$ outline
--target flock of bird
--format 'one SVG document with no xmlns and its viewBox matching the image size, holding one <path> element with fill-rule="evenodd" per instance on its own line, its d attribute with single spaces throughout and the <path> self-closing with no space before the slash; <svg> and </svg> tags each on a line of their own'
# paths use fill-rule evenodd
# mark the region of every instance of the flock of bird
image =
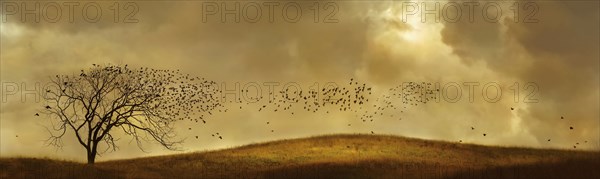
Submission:
<svg viewBox="0 0 600 179">
<path fill-rule="evenodd" d="M 256 112 L 283 112 L 292 115 L 302 111 L 312 113 L 322 112 L 327 114 L 333 110 L 356 113 L 358 123 L 374 122 L 385 117 L 402 120 L 402 116 L 394 116 L 405 112 L 412 107 L 429 103 L 439 98 L 439 89 L 435 89 L 431 83 L 424 83 L 409 82 L 391 88 L 373 101 L 370 101 L 370 96 L 374 93 L 371 87 L 352 78 L 344 83 L 332 85 L 315 90 L 304 91 L 297 88 L 287 88 L 268 93 L 268 100 L 261 96 L 254 101 L 245 103 L 250 108 L 257 106 Z M 217 112 L 228 112 L 229 110 L 222 96 L 223 91 L 219 89 L 216 82 L 180 73 L 179 70 L 160 70 L 147 68 L 131 69 L 127 67 L 94 65 L 94 67 L 120 74 L 127 74 L 128 78 L 117 84 L 124 91 L 138 91 L 132 94 L 151 99 L 146 103 L 147 108 L 155 111 L 165 119 L 185 120 L 206 125 L 210 116 Z M 92 71 L 88 72 L 82 71 L 80 78 L 92 78 L 101 73 Z M 220 140 L 224 139 L 221 133 L 217 132 L 209 135 Z M 241 111 L 244 107 L 240 97 L 237 101 Z M 486 133 L 481 132 L 482 137 L 490 136 Z M 166 124 L 174 121 L 160 121 Z M 347 127 L 352 127 L 352 123 L 348 123 Z M 276 132 L 271 127 L 269 132 Z M 471 130 L 475 131 L 475 127 L 471 126 Z M 239 92 L 249 92 L 247 89 Z M 509 110 L 516 110 L 512 106 Z M 579 142 L 572 147 L 576 148 Z M 39 117 L 39 112 L 34 115 Z M 570 130 L 575 130 L 571 125 Z M 192 126 L 187 129 L 192 131 Z M 46 109 L 52 108 L 46 105 Z M 374 130 L 369 133 L 375 134 Z M 63 94 L 69 91 L 62 91 Z M 239 108 L 236 104 L 234 108 Z M 271 122 L 266 122 L 267 126 Z M 200 137 L 196 135 L 196 140 Z"/>
<path fill-rule="evenodd" d="M 408 82 L 389 89 L 389 91 L 373 101 L 368 100 L 373 93 L 371 88 L 365 83 L 360 83 L 356 80 L 352 78 L 346 83 L 329 88 L 325 87 L 318 90 L 305 91 L 289 88 L 278 91 L 274 94 L 270 93 L 268 94 L 274 96 L 258 107 L 257 112 L 265 112 L 269 111 L 276 112 L 287 112 L 292 116 L 297 109 L 312 113 L 322 112 L 329 113 L 331 108 L 336 109 L 341 112 L 350 112 L 357 113 L 358 122 L 373 122 L 384 117 L 396 118 L 401 121 L 403 116 L 394 116 L 398 111 L 402 114 L 411 108 L 429 103 L 440 98 L 437 94 L 440 90 L 434 88 L 432 83 L 424 83 Z M 490 136 L 486 133 L 482 131 L 481 136 L 485 137 Z M 265 97 L 260 97 L 255 100 L 262 101 Z M 475 131 L 477 129 L 472 125 L 471 130 Z M 226 108 L 218 112 L 227 112 Z M 353 123 L 348 123 L 347 126 L 351 127 Z M 375 131 L 370 131 L 371 134 L 375 134 Z M 238 109 L 244 109 L 240 105 Z M 516 110 L 512 106 L 510 110 Z M 275 132 L 271 128 L 269 132 Z M 267 126 L 271 122 L 266 122 Z M 574 130 L 571 125 L 570 130 Z M 548 138 L 548 143 L 552 140 Z M 459 143 L 464 142 L 459 139 Z M 572 148 L 576 148 L 577 143 Z M 222 139 L 220 134 L 218 138 Z M 399 100 L 400 104 L 396 104 Z M 301 108 L 297 108 L 298 104 Z M 247 105 L 252 104 L 247 102 Z"/>
<path fill-rule="evenodd" d="M 258 113 L 264 110 L 272 110 L 273 112 L 284 111 L 288 111 L 292 116 L 294 113 L 291 109 L 299 105 L 302 105 L 302 110 L 309 112 L 315 113 L 328 106 L 334 106 L 340 111 L 351 111 L 357 107 L 362 105 L 369 101 L 365 96 L 367 94 L 371 94 L 371 88 L 366 86 L 366 84 L 359 85 L 355 80 L 351 79 L 349 84 L 352 86 L 346 87 L 332 86 L 328 87 L 324 87 L 318 90 L 305 91 L 294 88 L 286 88 L 276 92 L 275 94 L 269 91 L 269 96 L 273 96 L 268 101 L 257 109 Z M 327 109 L 325 113 L 330 113 Z M 263 96 L 259 99 L 262 100 Z"/>
<path fill-rule="evenodd" d="M 343 83 L 338 83 L 315 90 L 305 91 L 290 87 L 268 93 L 268 99 L 262 96 L 258 97 L 251 102 L 244 103 L 250 106 L 258 106 L 257 112 L 281 112 L 293 115 L 299 112 L 318 113 L 323 113 L 328 114 L 333 111 L 357 113 L 356 114 L 359 123 L 374 122 L 384 116 L 394 117 L 396 111 L 403 113 L 411 108 L 421 104 L 425 104 L 438 98 L 434 94 L 434 90 L 431 83 L 421 83 L 409 82 L 389 89 L 388 93 L 383 95 L 375 100 L 370 101 L 370 97 L 373 93 L 372 88 L 365 83 L 361 83 L 357 80 L 352 78 L 348 81 Z M 226 112 L 230 109 L 220 105 L 219 112 Z M 241 98 L 236 99 L 237 104 L 242 104 Z M 265 127 L 271 132 L 275 132 L 273 128 Z M 402 104 L 394 104 L 399 98 Z M 239 90 L 242 93 L 250 91 L 246 90 Z M 398 120 L 402 120 L 401 116 L 397 116 Z M 245 108 L 240 105 L 239 110 Z M 351 128 L 352 123 L 346 125 Z M 265 122 L 268 127 L 270 122 Z M 376 134 L 373 130 L 370 134 Z M 209 112 L 208 115 L 214 114 Z M 203 119 L 203 123 L 207 122 Z"/>
</svg>

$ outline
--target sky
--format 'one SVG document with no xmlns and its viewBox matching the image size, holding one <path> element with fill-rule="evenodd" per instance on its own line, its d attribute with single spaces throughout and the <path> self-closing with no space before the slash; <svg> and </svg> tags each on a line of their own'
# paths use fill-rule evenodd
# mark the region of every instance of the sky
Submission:
<svg viewBox="0 0 600 179">
<path fill-rule="evenodd" d="M 206 124 L 182 121 L 175 126 L 179 139 L 185 139 L 180 151 L 170 151 L 150 142 L 143 146 L 146 152 L 139 150 L 130 137 L 120 134 L 119 150 L 99 156 L 99 161 L 211 150 L 273 140 L 342 133 L 387 134 L 427 139 L 500 146 L 570 149 L 599 151 L 600 147 L 600 72 L 599 55 L 600 7 L 598 1 L 535 1 L 529 4 L 525 2 L 476 1 L 472 11 L 462 2 L 430 1 L 426 3 L 407 1 L 230 1 L 223 3 L 200 1 L 136 1 L 132 3 L 107 1 L 81 1 L 72 5 L 62 2 L 41 2 L 38 8 L 32 0 L 24 4 L 2 1 L 0 30 L 0 77 L 2 84 L 2 100 L 0 114 L 0 157 L 46 157 L 80 161 L 85 161 L 85 151 L 72 134 L 65 136 L 63 148 L 46 147 L 44 141 L 49 136 L 44 126 L 50 125 L 47 120 L 33 115 L 45 104 L 34 92 L 42 90 L 35 84 L 44 84 L 55 74 L 74 74 L 94 64 L 112 64 L 175 70 L 216 81 L 231 88 L 239 84 L 278 82 L 274 90 L 281 90 L 285 84 L 297 83 L 306 91 L 317 85 L 321 88 L 330 81 L 342 86 L 352 79 L 372 87 L 371 102 L 363 108 L 383 103 L 378 98 L 390 94 L 390 88 L 410 82 L 424 82 L 439 84 L 443 92 L 440 101 L 410 107 L 404 111 L 388 111 L 374 122 L 362 122 L 356 113 L 330 109 L 315 113 L 293 108 L 294 115 L 287 112 L 256 111 L 265 101 L 252 104 L 225 102 L 228 111 L 208 116 Z M 21 14 L 23 6 L 38 11 L 40 20 L 36 22 L 36 14 Z M 240 3 L 239 11 L 223 12 L 235 8 L 235 3 Z M 218 131 L 224 139 L 210 137 Z M 394 103 L 401 104 L 401 98 L 391 98 Z M 261 93 L 267 95 L 267 86 L 263 85 Z M 261 8 L 261 16 L 257 16 L 256 6 Z M 437 22 L 435 12 L 441 16 Z M 94 9 L 102 11 L 99 16 Z"/>
</svg>

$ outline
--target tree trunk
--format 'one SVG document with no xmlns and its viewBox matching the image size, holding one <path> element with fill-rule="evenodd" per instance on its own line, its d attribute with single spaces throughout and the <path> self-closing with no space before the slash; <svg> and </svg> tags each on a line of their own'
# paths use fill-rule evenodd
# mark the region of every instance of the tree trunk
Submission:
<svg viewBox="0 0 600 179">
<path fill-rule="evenodd" d="M 92 149 L 88 149 L 87 156 L 87 163 L 93 165 L 95 163 L 96 151 L 95 147 Z"/>
<path fill-rule="evenodd" d="M 95 155 L 88 154 L 87 161 L 88 164 L 92 164 L 93 165 L 95 161 Z"/>
</svg>

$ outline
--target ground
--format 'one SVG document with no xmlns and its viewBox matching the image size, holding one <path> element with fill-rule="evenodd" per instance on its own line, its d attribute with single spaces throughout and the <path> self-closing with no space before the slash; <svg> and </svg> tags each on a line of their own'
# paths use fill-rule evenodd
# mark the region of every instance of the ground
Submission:
<svg viewBox="0 0 600 179">
<path fill-rule="evenodd" d="M 600 178 L 600 152 L 594 151 L 518 148 L 512 147 L 487 146 L 439 141 L 435 141 L 383 135 L 360 135 L 331 135 L 254 144 L 235 148 L 204 152 L 100 162 L 92 166 L 80 163 L 47 159 L 21 158 L 0 158 L 0 178 L 63 178 L 67 177 L 86 178 L 483 178 Z"/>
</svg>

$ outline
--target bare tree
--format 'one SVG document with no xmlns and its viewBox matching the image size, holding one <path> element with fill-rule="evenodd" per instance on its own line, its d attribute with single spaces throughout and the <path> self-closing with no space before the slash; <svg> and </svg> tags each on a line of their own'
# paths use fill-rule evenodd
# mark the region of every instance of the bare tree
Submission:
<svg viewBox="0 0 600 179">
<path fill-rule="evenodd" d="M 87 163 L 93 164 L 97 155 L 101 154 L 110 150 L 114 151 L 118 149 L 115 143 L 118 138 L 113 131 L 119 131 L 119 135 L 131 136 L 141 150 L 143 141 L 155 141 L 166 148 L 174 151 L 182 140 L 175 140 L 174 122 L 180 120 L 198 120 L 196 113 L 208 112 L 222 105 L 218 102 L 216 83 L 200 78 L 182 74 L 177 70 L 160 70 L 145 68 L 131 69 L 126 66 L 110 65 L 94 65 L 90 68 L 77 75 L 57 75 L 51 78 L 52 88 L 47 89 L 44 98 L 46 103 L 42 112 L 49 117 L 52 127 L 48 128 L 51 136 L 47 141 L 49 145 L 63 147 L 62 139 L 69 131 L 73 131 L 78 141 L 87 150 Z M 104 144 L 105 149 L 99 151 L 98 146 Z"/>
</svg>

